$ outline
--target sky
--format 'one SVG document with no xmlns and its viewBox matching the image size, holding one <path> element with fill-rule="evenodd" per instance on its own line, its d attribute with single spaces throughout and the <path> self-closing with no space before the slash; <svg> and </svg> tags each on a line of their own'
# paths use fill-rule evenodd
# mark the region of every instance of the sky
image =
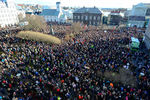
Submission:
<svg viewBox="0 0 150 100">
<path fill-rule="evenodd" d="M 142 2 L 143 3 L 150 3 L 150 0 L 13 0 L 17 3 L 33 4 L 49 5 L 55 7 L 55 3 L 58 1 L 60 1 L 62 5 L 62 6 L 77 7 L 83 7 L 83 6 L 87 7 L 91 7 L 95 6 L 99 8 L 132 8 L 132 6 Z"/>
</svg>

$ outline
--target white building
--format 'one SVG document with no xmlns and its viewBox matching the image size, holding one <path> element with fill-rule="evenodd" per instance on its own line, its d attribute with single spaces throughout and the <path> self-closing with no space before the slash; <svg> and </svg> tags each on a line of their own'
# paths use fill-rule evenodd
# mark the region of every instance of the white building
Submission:
<svg viewBox="0 0 150 100">
<path fill-rule="evenodd" d="M 66 15 L 68 19 L 73 19 L 73 11 L 69 9 L 67 10 L 63 10 L 63 14 L 65 14 Z"/>
<path fill-rule="evenodd" d="M 147 21 L 147 17 L 145 16 L 147 16 L 147 12 L 150 7 L 150 3 L 140 3 L 138 4 L 133 6 L 132 10 L 129 15 L 128 24 L 129 27 L 137 26 L 138 27 L 143 27 L 146 21 Z"/>
<path fill-rule="evenodd" d="M 18 24 L 19 20 L 18 19 L 18 12 L 16 8 L 15 4 L 13 0 L 0 0 L 0 26 L 2 27 L 11 26 L 17 24 Z"/>
<path fill-rule="evenodd" d="M 61 3 L 60 2 L 56 2 L 56 9 L 43 9 L 42 13 L 39 15 L 42 16 L 45 18 L 46 22 L 66 22 L 67 20 L 67 16 L 63 14 L 61 6 Z"/>
</svg>

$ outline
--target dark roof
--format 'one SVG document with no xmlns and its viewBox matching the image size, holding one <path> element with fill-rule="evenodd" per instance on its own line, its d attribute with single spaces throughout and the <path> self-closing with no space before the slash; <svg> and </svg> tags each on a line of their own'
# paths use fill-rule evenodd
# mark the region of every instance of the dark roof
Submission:
<svg viewBox="0 0 150 100">
<path fill-rule="evenodd" d="M 86 8 L 84 7 L 79 9 L 73 12 L 76 13 L 90 13 L 101 14 L 101 11 L 97 8 L 93 7 L 95 8 Z"/>
<path fill-rule="evenodd" d="M 145 17 L 143 16 L 129 16 L 129 20 L 136 21 L 145 21 Z"/>
<path fill-rule="evenodd" d="M 60 4 L 60 2 L 56 2 L 56 4 Z"/>
<path fill-rule="evenodd" d="M 150 16 L 150 8 L 148 8 L 146 12 L 146 16 Z"/>
<path fill-rule="evenodd" d="M 55 9 L 44 9 L 40 15 L 43 16 L 58 16 L 59 15 L 59 11 L 58 11 Z"/>
</svg>

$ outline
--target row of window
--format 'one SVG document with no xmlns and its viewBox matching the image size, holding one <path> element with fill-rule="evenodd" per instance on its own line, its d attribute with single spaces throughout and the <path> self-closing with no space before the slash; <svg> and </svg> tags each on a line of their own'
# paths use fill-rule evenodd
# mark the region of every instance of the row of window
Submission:
<svg viewBox="0 0 150 100">
<path fill-rule="evenodd" d="M 8 25 L 12 25 L 11 24 L 13 25 L 14 23 L 18 23 L 17 12 L 17 10 L 14 4 L 14 3 L 9 2 L 8 6 L 6 5 L 4 4 L 6 3 L 1 3 L 0 6 L 0 24 L 3 28 L 4 27 Z"/>
<path fill-rule="evenodd" d="M 14 14 L 9 14 L 5 13 L 7 14 L 0 14 L 0 17 L 14 17 L 18 15 Z"/>
<path fill-rule="evenodd" d="M 84 20 L 82 19 L 89 20 L 90 18 L 90 20 L 94 19 L 95 20 L 100 20 L 101 17 L 99 16 L 74 16 L 74 19 L 79 19 Z"/>
<path fill-rule="evenodd" d="M 16 13 L 18 11 L 14 9 L 0 9 L 0 13 L 7 13 L 5 12 L 10 13 Z"/>
<path fill-rule="evenodd" d="M 45 18 L 46 21 L 57 21 L 57 19 Z"/>
<path fill-rule="evenodd" d="M 89 20 L 87 24 L 92 25 L 99 25 L 100 23 L 101 22 L 90 21 Z M 85 23 L 82 21 L 77 21 L 77 20 L 74 22 L 78 22 Z"/>
<path fill-rule="evenodd" d="M 5 18 L 0 18 L 0 24 L 6 24 L 17 23 L 18 21 L 18 19 L 14 17 L 10 18 L 9 18 L 3 17 Z"/>
<path fill-rule="evenodd" d="M 43 16 L 48 19 L 51 18 L 57 18 L 54 16 Z"/>
<path fill-rule="evenodd" d="M 2 18 L 4 19 L 0 18 L 1 23 L 2 22 L 5 21 L 9 21 L 7 22 L 16 20 L 18 19 L 14 17 L 12 18 Z"/>
</svg>

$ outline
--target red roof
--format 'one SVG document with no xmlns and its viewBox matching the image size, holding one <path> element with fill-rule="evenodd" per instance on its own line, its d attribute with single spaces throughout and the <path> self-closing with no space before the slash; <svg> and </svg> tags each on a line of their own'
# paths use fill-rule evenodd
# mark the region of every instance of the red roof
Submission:
<svg viewBox="0 0 150 100">
<path fill-rule="evenodd" d="M 23 4 L 18 4 L 18 6 L 23 6 Z"/>
</svg>

